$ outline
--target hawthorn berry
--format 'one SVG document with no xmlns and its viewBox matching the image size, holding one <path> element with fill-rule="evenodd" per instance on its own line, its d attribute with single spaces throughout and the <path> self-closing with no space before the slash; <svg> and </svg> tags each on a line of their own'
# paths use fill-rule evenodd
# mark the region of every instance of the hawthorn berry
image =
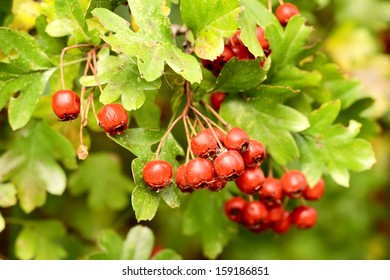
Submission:
<svg viewBox="0 0 390 280">
<path fill-rule="evenodd" d="M 259 26 L 257 26 L 256 29 L 256 33 L 257 39 L 259 43 L 263 49 L 264 50 L 268 50 L 269 48 L 269 42 L 265 37 L 264 33 L 264 29 Z"/>
<path fill-rule="evenodd" d="M 292 213 L 292 221 L 298 229 L 307 229 L 312 227 L 316 224 L 317 218 L 317 212 L 315 208 L 308 206 L 299 206 L 295 208 L 294 209 Z"/>
<path fill-rule="evenodd" d="M 188 186 L 195 189 L 199 189 L 205 187 L 213 180 L 214 176 L 214 170 L 213 163 L 207 159 L 201 158 L 195 158 L 190 161 L 186 164 L 185 171 L 185 180 Z"/>
<path fill-rule="evenodd" d="M 268 205 L 280 204 L 283 197 L 283 190 L 281 181 L 279 179 L 271 177 L 266 177 L 268 178 L 265 178 L 263 186 L 260 191 L 259 194 L 260 199 L 266 203 Z"/>
<path fill-rule="evenodd" d="M 260 168 L 256 167 L 254 168 L 249 168 L 245 170 L 244 171 L 235 181 L 236 184 L 240 191 L 247 194 L 254 194 L 254 193 L 259 191 L 263 185 L 264 183 L 265 177 L 263 172 Z"/>
<path fill-rule="evenodd" d="M 236 128 L 233 128 L 226 134 L 224 142 L 224 146 L 229 150 L 245 151 L 247 148 L 250 140 L 249 137 L 246 132 L 242 129 L 238 127 L 234 127 Z"/>
<path fill-rule="evenodd" d="M 104 130 L 112 135 L 118 134 L 116 135 L 122 134 L 122 132 L 127 129 L 128 123 L 128 116 L 126 111 L 121 104 L 107 104 L 99 111 L 97 116 L 99 121 L 99 126 Z"/>
<path fill-rule="evenodd" d="M 324 192 L 325 187 L 325 183 L 323 179 L 321 177 L 320 179 L 313 187 L 305 186 L 307 187 L 303 190 L 302 195 L 305 199 L 310 200 L 317 200 L 321 198 Z"/>
<path fill-rule="evenodd" d="M 244 221 L 243 214 L 243 209 L 245 206 L 247 202 L 241 197 L 234 197 L 225 202 L 225 206 L 224 207 L 226 215 L 227 216 L 229 220 L 239 223 L 241 223 Z"/>
<path fill-rule="evenodd" d="M 273 225 L 272 224 L 272 229 L 274 232 L 282 234 L 286 232 L 290 229 L 292 224 L 291 213 L 287 211 L 284 211 L 283 216 L 280 222 Z"/>
<path fill-rule="evenodd" d="M 301 171 L 297 170 L 291 170 L 284 173 L 281 178 L 282 185 L 284 193 L 291 198 L 296 198 L 300 196 L 302 192 L 307 186 L 307 184 L 305 176 Z"/>
<path fill-rule="evenodd" d="M 202 131 L 192 138 L 190 143 L 192 152 L 196 155 L 200 157 L 206 158 L 215 154 L 218 145 L 216 139 L 210 131 Z"/>
<path fill-rule="evenodd" d="M 275 225 L 281 222 L 283 218 L 283 216 L 285 212 L 283 205 L 279 205 L 277 204 L 273 206 L 267 208 L 268 210 L 268 218 L 267 220 L 271 225 Z"/>
<path fill-rule="evenodd" d="M 275 14 L 278 20 L 281 24 L 282 26 L 286 26 L 291 17 L 300 13 L 299 12 L 298 8 L 293 4 L 289 3 L 285 3 L 283 4 L 278 6 L 275 12 Z"/>
<path fill-rule="evenodd" d="M 177 187 L 183 192 L 192 192 L 193 190 L 192 188 L 187 185 L 185 178 L 185 170 L 186 166 L 183 164 L 181 165 L 180 165 L 176 171 L 175 175 L 175 179 Z"/>
<path fill-rule="evenodd" d="M 238 60 L 254 59 L 254 57 L 250 52 L 248 48 L 244 45 L 236 45 L 232 47 L 232 50 L 234 55 L 237 59 Z"/>
<path fill-rule="evenodd" d="M 221 106 L 221 105 L 226 97 L 226 93 L 224 92 L 216 92 L 212 94 L 211 94 L 210 98 L 210 102 L 211 102 L 213 108 L 217 111 L 219 111 Z"/>
<path fill-rule="evenodd" d="M 261 164 L 265 159 L 266 157 L 266 152 L 265 148 L 261 142 L 255 140 L 251 140 L 248 145 L 247 150 L 241 154 L 245 164 L 245 166 L 250 167 L 254 167 Z"/>
<path fill-rule="evenodd" d="M 222 178 L 215 178 L 210 184 L 209 182 L 208 189 L 211 191 L 219 191 L 225 187 L 227 183 L 227 181 Z"/>
<path fill-rule="evenodd" d="M 246 203 L 243 209 L 243 215 L 244 221 L 246 226 L 251 227 L 266 223 L 268 216 L 268 211 L 264 203 L 263 203 L 259 201 L 252 201 L 247 203 Z"/>
<path fill-rule="evenodd" d="M 215 136 L 216 136 L 219 142 L 223 145 L 224 141 L 224 135 L 221 130 L 220 130 L 217 128 L 211 128 L 213 129 L 208 128 L 204 130 L 205 133 L 209 133 L 211 135 L 215 138 Z"/>
<path fill-rule="evenodd" d="M 241 156 L 237 151 L 233 150 L 228 150 L 223 153 L 215 158 L 213 162 L 216 175 L 226 180 L 232 180 L 236 178 L 241 175 L 244 170 L 244 164 L 243 160 Z"/>
<path fill-rule="evenodd" d="M 54 112 L 61 121 L 68 121 L 73 120 L 77 118 L 80 112 L 80 99 L 78 95 L 74 91 L 70 90 L 59 90 L 53 94 L 52 99 L 52 108 Z"/>
<path fill-rule="evenodd" d="M 143 169 L 142 175 L 144 180 L 147 185 L 153 189 L 158 190 L 163 188 L 170 184 L 172 177 L 172 168 L 169 162 L 162 160 L 153 160 L 146 163 Z"/>
</svg>

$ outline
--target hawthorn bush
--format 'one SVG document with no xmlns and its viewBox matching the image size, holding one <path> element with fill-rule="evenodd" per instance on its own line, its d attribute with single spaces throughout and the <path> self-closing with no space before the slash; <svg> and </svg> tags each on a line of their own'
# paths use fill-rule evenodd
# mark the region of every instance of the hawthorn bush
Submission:
<svg viewBox="0 0 390 280">
<path fill-rule="evenodd" d="M 331 13 L 335 18 L 346 5 L 330 1 L 305 1 L 215 0 L 40 0 L 9 1 L 1 8 L 0 47 L 0 243 L 0 257 L 14 259 L 172 259 L 210 258 L 234 259 L 265 258 L 385 258 L 389 252 L 378 248 L 389 244 L 382 240 L 389 232 L 389 221 L 381 216 L 383 210 L 378 197 L 386 199 L 387 190 L 379 187 L 388 182 L 383 168 L 387 161 L 379 158 L 379 168 L 370 170 L 376 162 L 372 143 L 376 144 L 383 155 L 388 155 L 386 138 L 378 137 L 381 127 L 385 132 L 388 126 L 387 107 L 378 115 L 365 113 L 376 104 L 359 81 L 349 76 L 333 61 L 342 62 L 331 47 L 333 33 L 327 33 L 324 14 Z M 373 224 L 379 227 L 377 239 L 366 239 Z M 360 239 L 365 239 L 367 250 L 355 249 Z M 359 236 L 358 242 L 347 238 L 352 234 Z M 333 250 L 342 244 L 348 249 Z M 368 203 L 380 208 L 374 211 Z"/>
</svg>

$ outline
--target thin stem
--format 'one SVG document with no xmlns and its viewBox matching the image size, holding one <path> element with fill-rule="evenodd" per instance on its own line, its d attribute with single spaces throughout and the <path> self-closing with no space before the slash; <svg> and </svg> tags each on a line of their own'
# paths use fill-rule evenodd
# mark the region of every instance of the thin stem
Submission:
<svg viewBox="0 0 390 280">
<path fill-rule="evenodd" d="M 268 172 L 268 177 L 272 178 L 273 176 L 273 169 L 272 162 L 270 159 L 268 162 L 268 169 L 269 167 Z"/>
<path fill-rule="evenodd" d="M 307 203 L 305 199 L 301 196 L 300 198 L 299 198 L 302 205 L 305 206 L 307 205 Z"/>
<path fill-rule="evenodd" d="M 184 116 L 183 119 L 183 123 L 185 130 L 186 137 L 187 141 L 187 145 L 186 160 L 186 164 L 189 160 L 190 152 L 191 152 L 190 150 L 191 146 L 190 148 L 191 139 L 189 131 L 187 122 L 186 120 L 187 116 Z"/>
<path fill-rule="evenodd" d="M 196 135 L 197 133 L 194 125 L 193 125 L 188 117 L 189 116 L 186 116 L 186 120 L 188 124 L 191 129 L 191 131 L 192 135 Z M 196 124 L 195 122 L 194 124 Z"/>
<path fill-rule="evenodd" d="M 279 4 L 282 5 L 284 5 L 284 1 L 283 0 L 279 0 Z"/>
<path fill-rule="evenodd" d="M 268 10 L 271 14 L 272 12 L 272 0 L 268 0 Z"/>
<path fill-rule="evenodd" d="M 197 125 L 198 123 L 201 128 L 201 130 L 205 130 L 205 128 L 203 124 L 200 120 L 197 114 L 196 117 L 195 115 L 196 120 L 195 124 L 194 124 L 195 128 L 197 126 L 195 125 L 196 123 Z"/>
<path fill-rule="evenodd" d="M 94 49 L 90 51 L 92 52 L 92 56 L 93 66 L 89 60 L 88 62 L 90 65 L 91 72 L 93 73 L 95 79 L 101 93 L 103 92 L 103 91 L 99 78 L 98 78 L 96 69 L 97 69 L 96 51 Z"/>
<path fill-rule="evenodd" d="M 253 195 L 248 195 L 248 200 L 249 202 L 253 202 L 254 200 L 254 199 Z"/>
<path fill-rule="evenodd" d="M 221 117 L 209 104 L 204 101 L 202 101 L 202 102 L 211 113 L 226 127 L 228 128 L 230 127 L 228 123 L 222 118 Z"/>
</svg>

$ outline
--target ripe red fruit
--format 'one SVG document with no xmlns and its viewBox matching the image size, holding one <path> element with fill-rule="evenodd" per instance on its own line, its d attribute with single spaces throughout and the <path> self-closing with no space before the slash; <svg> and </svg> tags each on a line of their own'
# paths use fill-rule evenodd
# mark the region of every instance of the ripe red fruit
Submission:
<svg viewBox="0 0 390 280">
<path fill-rule="evenodd" d="M 211 191 L 219 191 L 225 187 L 227 183 L 227 181 L 221 178 L 216 178 L 208 185 L 208 189 Z"/>
<path fill-rule="evenodd" d="M 279 223 L 272 225 L 272 229 L 274 232 L 282 234 L 288 231 L 291 227 L 292 223 L 291 216 L 290 212 L 286 211 L 285 211 L 281 220 Z"/>
<path fill-rule="evenodd" d="M 243 215 L 244 221 L 246 226 L 251 227 L 265 223 L 266 223 L 268 216 L 268 211 L 266 207 L 262 202 L 258 201 L 247 202 L 243 209 Z"/>
<path fill-rule="evenodd" d="M 244 45 L 235 45 L 237 46 L 233 46 L 232 49 L 234 56 L 238 59 L 236 60 L 254 59 L 254 57 L 250 52 L 248 48 Z"/>
<path fill-rule="evenodd" d="M 175 179 L 177 187 L 183 192 L 192 192 L 193 190 L 192 188 L 187 185 L 185 178 L 185 170 L 186 166 L 183 164 L 184 165 L 180 165 L 176 171 L 175 175 Z"/>
<path fill-rule="evenodd" d="M 307 186 L 306 178 L 302 172 L 298 170 L 290 170 L 283 174 L 282 178 L 281 179 L 283 190 L 286 194 L 288 196 L 291 198 L 296 198 L 300 196 L 302 192 Z"/>
<path fill-rule="evenodd" d="M 228 218 L 230 220 L 238 223 L 242 223 L 244 219 L 243 218 L 243 209 L 245 206 L 247 202 L 241 197 L 234 197 L 225 202 L 225 207 L 224 207 L 226 215 Z"/>
<path fill-rule="evenodd" d="M 121 104 L 107 104 L 99 111 L 97 116 L 99 121 L 99 126 L 104 130 L 112 135 L 118 134 L 116 135 L 122 134 L 122 132 L 127 129 L 128 123 L 128 116 L 126 111 Z"/>
<path fill-rule="evenodd" d="M 321 198 L 324 192 L 325 187 L 325 183 L 323 179 L 321 177 L 320 180 L 312 187 L 311 188 L 308 186 L 303 190 L 302 195 L 305 199 L 310 200 L 317 200 Z"/>
<path fill-rule="evenodd" d="M 232 47 L 238 46 L 242 46 L 244 45 L 241 39 L 240 33 L 241 35 L 241 30 L 237 30 L 236 33 L 229 38 L 228 45 L 230 45 Z"/>
<path fill-rule="evenodd" d="M 295 208 L 294 209 L 292 213 L 292 221 L 296 226 L 299 229 L 307 229 L 312 227 L 316 224 L 317 218 L 317 212 L 315 208 L 308 206 L 299 206 Z"/>
<path fill-rule="evenodd" d="M 280 204 L 282 200 L 283 196 L 283 190 L 281 181 L 278 178 L 266 177 L 263 186 L 260 191 L 259 194 L 260 199 L 266 203 L 268 205 Z"/>
<path fill-rule="evenodd" d="M 235 127 L 230 130 L 227 134 L 225 138 L 224 143 L 225 147 L 229 150 L 245 151 L 247 149 L 250 139 L 246 132 L 242 129 L 238 127 Z"/>
<path fill-rule="evenodd" d="M 264 146 L 260 142 L 255 140 L 251 140 L 249 143 L 246 151 L 242 153 L 242 157 L 246 166 L 249 167 L 254 167 L 261 164 L 265 159 L 266 157 L 266 151 Z"/>
<path fill-rule="evenodd" d="M 162 160 L 154 160 L 147 162 L 144 167 L 142 172 L 143 178 L 146 184 L 153 189 L 158 190 L 163 188 L 170 184 L 172 177 L 172 168 L 169 162 Z"/>
<path fill-rule="evenodd" d="M 214 162 L 214 169 L 217 176 L 222 178 L 226 180 L 232 180 L 236 178 L 241 175 L 244 170 L 244 163 L 240 154 L 236 151 L 232 150 L 228 150 L 215 158 L 213 164 Z"/>
<path fill-rule="evenodd" d="M 202 158 L 195 158 L 190 161 L 186 164 L 185 173 L 185 181 L 189 187 L 197 189 L 205 187 L 211 182 L 214 177 L 214 170 L 212 162 L 206 159 Z"/>
<path fill-rule="evenodd" d="M 52 99 L 52 108 L 54 112 L 61 121 L 68 121 L 73 120 L 77 118 L 80 112 L 80 99 L 76 93 L 70 90 L 59 90 L 53 94 Z"/>
<path fill-rule="evenodd" d="M 222 54 L 220 54 L 216 59 L 216 60 L 227 63 L 234 55 L 231 46 L 227 45 L 225 45 Z"/>
<path fill-rule="evenodd" d="M 219 111 L 222 104 L 226 96 L 226 93 L 222 92 L 216 92 L 212 94 L 211 93 L 210 101 L 213 107 L 216 111 Z"/>
<path fill-rule="evenodd" d="M 235 181 L 236 184 L 240 191 L 247 194 L 253 194 L 261 189 L 264 183 L 265 178 L 263 172 L 260 168 L 256 167 L 254 168 L 250 168 L 245 170 Z"/>
<path fill-rule="evenodd" d="M 221 130 L 220 130 L 217 128 L 213 128 L 212 130 L 209 128 L 208 128 L 204 130 L 205 133 L 209 133 L 211 135 L 215 138 L 215 136 L 216 136 L 220 143 L 223 145 L 224 141 L 224 135 Z"/>
<path fill-rule="evenodd" d="M 259 43 L 263 49 L 264 50 L 268 50 L 269 48 L 269 41 L 265 38 L 264 33 L 264 29 L 259 26 L 257 26 L 256 29 L 256 35 Z"/>
<path fill-rule="evenodd" d="M 199 133 L 196 136 L 191 139 L 191 149 L 194 154 L 200 157 L 206 158 L 212 155 L 214 155 L 217 149 L 218 144 L 216 139 L 210 131 L 203 131 Z"/>
<path fill-rule="evenodd" d="M 275 225 L 281 222 L 283 218 L 283 216 L 285 212 L 283 205 L 275 205 L 268 208 L 268 223 L 272 224 L 270 225 Z"/>
<path fill-rule="evenodd" d="M 277 18 L 281 24 L 283 26 L 287 25 L 288 22 L 292 16 L 299 14 L 299 12 L 298 8 L 294 5 L 290 3 L 285 3 L 281 5 L 276 9 L 275 14 Z"/>
</svg>

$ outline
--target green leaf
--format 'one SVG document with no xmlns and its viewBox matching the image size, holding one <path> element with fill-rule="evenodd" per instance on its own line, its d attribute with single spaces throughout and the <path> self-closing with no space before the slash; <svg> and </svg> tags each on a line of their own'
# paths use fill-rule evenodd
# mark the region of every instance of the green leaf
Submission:
<svg viewBox="0 0 390 280">
<path fill-rule="evenodd" d="M 149 91 L 145 93 L 145 97 L 146 97 L 145 101 L 142 107 L 137 110 L 132 112 L 132 115 L 135 119 L 139 127 L 148 128 L 159 128 L 160 126 L 161 113 L 161 109 L 156 103 L 156 102 L 155 98 L 159 91 L 155 90 L 153 91 Z"/>
<path fill-rule="evenodd" d="M 65 46 L 65 42 L 62 38 L 58 38 L 52 37 L 45 31 L 47 26 L 47 22 L 45 16 L 42 15 L 37 18 L 36 23 L 36 28 L 39 36 L 39 40 L 41 44 L 45 49 L 46 53 L 51 54 L 60 54 L 62 50 Z"/>
<path fill-rule="evenodd" d="M 41 74 L 40 73 L 34 74 L 29 75 L 30 81 L 24 88 L 20 89 L 20 94 L 17 98 L 11 97 L 9 104 L 9 110 L 8 112 L 10 125 L 14 131 L 23 127 L 27 124 L 30 119 L 34 109 L 45 89 L 47 83 L 51 76 L 55 70 L 55 68 L 53 68 Z"/>
<path fill-rule="evenodd" d="M 237 126 L 246 130 L 250 137 L 258 140 L 262 142 L 275 160 L 280 164 L 283 165 L 293 160 L 299 156 L 299 150 L 290 132 L 296 132 L 301 131 L 309 127 L 309 123 L 304 115 L 290 107 L 277 103 L 273 99 L 258 95 L 258 96 L 247 100 L 237 99 L 226 99 L 221 108 L 220 114 L 225 120 L 233 126 Z"/>
<path fill-rule="evenodd" d="M 120 260 L 122 255 L 122 252 L 123 242 L 121 238 L 115 231 L 111 229 L 108 229 L 103 231 L 99 237 L 98 241 L 98 245 L 101 251 L 90 254 L 87 258 L 89 259 L 100 260 Z"/>
<path fill-rule="evenodd" d="M 141 77 L 150 82 L 156 80 L 163 74 L 165 62 L 176 72 L 192 83 L 201 82 L 201 72 L 199 64 L 195 57 L 181 51 L 174 43 L 170 27 L 170 21 L 163 11 L 165 7 L 164 2 L 157 0 L 151 0 L 147 1 L 139 0 L 129 0 L 129 4 L 136 23 L 140 27 L 140 31 L 136 33 L 130 30 L 128 22 L 114 13 L 104 8 L 96 8 L 92 13 L 102 24 L 107 29 L 117 34 L 107 36 L 101 34 L 102 38 L 110 45 L 114 51 L 124 54 L 130 58 L 137 57 L 137 63 Z"/>
<path fill-rule="evenodd" d="M 79 195 L 87 193 L 87 201 L 88 205 L 91 209 L 98 210 L 106 209 L 119 210 L 123 209 L 129 204 L 129 195 L 133 185 L 131 181 L 122 173 L 120 160 L 115 154 L 99 153 L 94 153 L 87 158 L 80 166 L 80 168 L 69 178 L 69 188 L 72 194 Z M 96 174 L 106 174 L 100 176 Z"/>
<path fill-rule="evenodd" d="M 5 225 L 5 221 L 0 211 L 0 232 L 1 232 L 5 229 L 6 223 Z"/>
<path fill-rule="evenodd" d="M 33 259 L 39 260 L 62 259 L 66 257 L 67 253 L 60 243 L 65 236 L 66 232 L 66 229 L 62 222 L 55 220 L 45 220 L 41 221 L 26 221 L 16 240 L 15 251 L 16 256 L 20 259 L 26 260 Z"/>
<path fill-rule="evenodd" d="M 30 35 L 11 29 L 3 27 L 0 27 L 0 57 L 5 56 L 0 63 L 0 80 L 4 74 L 7 77 L 11 77 L 16 75 L 25 74 L 34 71 L 45 70 L 52 66 L 52 64 L 47 55 L 43 52 L 35 39 Z"/>
<path fill-rule="evenodd" d="M 138 109 L 142 106 L 145 100 L 145 91 L 157 89 L 160 88 L 161 80 L 159 79 L 152 82 L 148 82 L 141 78 L 136 64 L 127 56 L 122 55 L 120 56 L 107 56 L 99 60 L 97 68 L 98 78 L 99 81 L 102 85 L 107 84 L 100 96 L 99 101 L 105 104 L 113 103 L 121 97 L 121 102 L 125 109 L 129 111 Z M 94 76 L 87 76 L 80 79 L 80 84 L 87 86 L 98 86 L 97 82 Z"/>
<path fill-rule="evenodd" d="M 233 58 L 223 67 L 221 72 L 217 79 L 216 84 L 215 90 L 227 92 L 240 92 L 248 90 L 257 86 L 262 83 L 265 79 L 267 74 L 267 69 L 260 67 L 260 63 L 261 59 L 249 60 L 245 60 L 239 61 Z"/>
<path fill-rule="evenodd" d="M 123 245 L 122 259 L 127 260 L 147 260 L 150 256 L 153 248 L 154 242 L 154 236 L 152 231 L 148 227 L 140 225 L 138 225 L 129 230 Z"/>
<path fill-rule="evenodd" d="M 60 160 L 67 168 L 75 168 L 76 164 L 75 153 L 72 144 L 63 136 L 54 131 L 44 122 L 32 121 L 29 125 L 15 133 L 15 137 L 10 144 L 8 151 L 0 157 L 0 178 L 11 180 L 17 190 L 17 194 L 21 208 L 27 213 L 44 204 L 46 197 L 46 191 L 54 195 L 60 195 L 64 192 L 66 185 L 66 175 L 62 167 L 55 160 Z"/>
<path fill-rule="evenodd" d="M 236 231 L 236 226 L 226 218 L 223 212 L 224 203 L 230 196 L 225 192 L 214 193 L 206 190 L 194 192 L 191 196 L 183 217 L 183 232 L 187 235 L 193 235 L 198 234 L 201 236 L 203 252 L 207 258 L 214 259 L 222 252 L 224 246 L 227 244 L 231 237 Z"/>
<path fill-rule="evenodd" d="M 55 10 L 58 20 L 52 22 L 47 25 L 46 31 L 50 36 L 55 37 L 61 37 L 67 35 L 71 35 L 70 40 L 74 45 L 84 43 L 89 43 L 98 44 L 98 38 L 94 31 L 89 31 L 88 26 L 84 18 L 84 16 L 80 1 L 78 0 L 55 0 Z M 60 34 L 57 30 L 61 30 Z"/>
<path fill-rule="evenodd" d="M 171 249 L 163 249 L 154 255 L 151 259 L 154 260 L 182 260 L 182 258 L 178 253 Z"/>
<path fill-rule="evenodd" d="M 113 10 L 117 1 L 115 0 L 89 0 L 89 3 L 87 9 L 85 13 L 85 18 L 88 19 L 93 17 L 92 13 L 91 12 L 96 8 L 104 8 L 109 10 Z"/>
<path fill-rule="evenodd" d="M 16 190 L 15 186 L 11 183 L 0 183 L 0 207 L 5 207 L 3 208 L 9 207 L 15 205 L 17 201 L 16 196 Z"/>
<path fill-rule="evenodd" d="M 298 142 L 301 153 L 301 164 L 310 185 L 314 185 L 321 176 L 324 171 L 327 171 L 338 184 L 349 187 L 349 170 L 359 172 L 370 169 L 376 161 L 375 157 L 371 144 L 367 141 L 356 137 L 359 133 L 361 125 L 355 121 L 350 121 L 348 127 L 343 126 L 340 124 L 332 124 L 336 118 L 340 110 L 340 101 L 334 101 L 323 104 L 319 109 L 312 112 L 309 118 L 311 126 L 300 135 L 304 137 L 299 138 Z"/>
<path fill-rule="evenodd" d="M 322 78 L 321 74 L 317 71 L 310 71 L 312 72 L 302 70 L 296 67 L 291 66 L 287 66 L 279 70 L 270 77 L 267 81 L 267 83 L 273 86 L 283 86 L 288 87 L 295 90 L 301 90 L 312 87 L 317 87 L 321 82 Z"/>
<path fill-rule="evenodd" d="M 228 37 L 235 33 L 238 27 L 238 18 L 240 10 L 239 0 L 222 1 L 224 0 L 181 0 L 180 5 L 181 15 L 185 24 L 193 33 L 195 37 L 195 42 L 194 51 L 200 58 L 213 60 L 224 51 L 224 37 Z"/>
</svg>

